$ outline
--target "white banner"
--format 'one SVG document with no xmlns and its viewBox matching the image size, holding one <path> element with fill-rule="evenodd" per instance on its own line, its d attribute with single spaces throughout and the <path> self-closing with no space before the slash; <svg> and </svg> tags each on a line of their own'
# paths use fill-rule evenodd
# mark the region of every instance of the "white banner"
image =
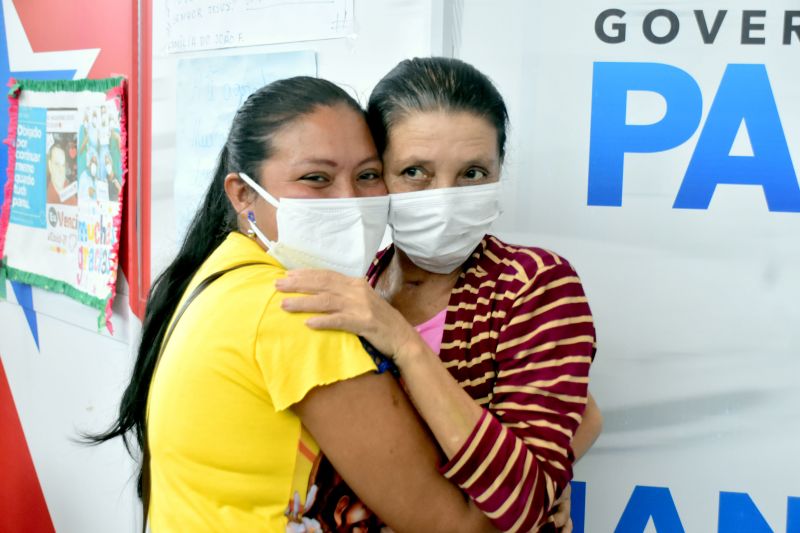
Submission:
<svg viewBox="0 0 800 533">
<path fill-rule="evenodd" d="M 581 274 L 596 320 L 599 348 L 590 386 L 605 415 L 605 431 L 586 459 L 577 465 L 572 505 L 577 532 L 799 532 L 800 528 L 800 189 L 800 5 L 795 1 L 702 3 L 674 0 L 665 3 L 531 2 L 473 2 L 465 2 L 460 56 L 494 78 L 511 112 L 511 149 L 505 167 L 506 193 L 499 234 L 509 241 L 549 247 L 566 256 Z"/>
</svg>

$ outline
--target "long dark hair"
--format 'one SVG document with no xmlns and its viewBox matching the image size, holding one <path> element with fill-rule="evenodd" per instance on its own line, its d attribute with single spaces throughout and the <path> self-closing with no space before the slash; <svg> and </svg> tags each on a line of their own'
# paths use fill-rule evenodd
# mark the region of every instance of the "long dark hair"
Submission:
<svg viewBox="0 0 800 533">
<path fill-rule="evenodd" d="M 364 113 L 358 103 L 342 89 L 327 80 L 309 77 L 295 77 L 274 82 L 261 88 L 248 97 L 235 114 L 226 142 L 220 154 L 217 167 L 202 203 L 191 223 L 179 252 L 172 262 L 155 280 L 150 289 L 143 322 L 141 339 L 131 379 L 122 396 L 117 419 L 107 431 L 98 435 L 86 435 L 85 440 L 90 443 L 101 443 L 121 436 L 129 453 L 135 458 L 134 437 L 139 451 L 144 447 L 147 398 L 159 351 L 167 326 L 192 278 L 203 263 L 224 240 L 229 233 L 237 229 L 237 216 L 224 190 L 224 182 L 227 175 L 233 172 L 243 172 L 258 179 L 261 164 L 273 155 L 273 137 L 282 127 L 320 107 L 344 104 L 360 114 Z M 139 466 L 138 491 L 141 497 L 142 470 Z"/>
<path fill-rule="evenodd" d="M 379 152 L 383 153 L 387 146 L 389 130 L 410 113 L 420 111 L 466 111 L 484 118 L 496 128 L 498 152 L 502 161 L 505 153 L 508 119 L 508 113 L 502 97 L 489 78 L 470 64 L 457 59 L 441 57 L 427 57 L 403 60 L 379 81 L 370 96 L 367 111 L 368 122 Z"/>
</svg>

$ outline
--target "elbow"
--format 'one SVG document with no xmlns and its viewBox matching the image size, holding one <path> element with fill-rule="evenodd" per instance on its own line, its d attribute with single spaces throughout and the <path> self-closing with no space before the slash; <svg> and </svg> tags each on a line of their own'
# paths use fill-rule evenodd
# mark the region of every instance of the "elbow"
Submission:
<svg viewBox="0 0 800 533">
<path fill-rule="evenodd" d="M 597 409 L 593 410 L 593 419 L 591 422 L 595 439 L 601 434 L 603 429 L 604 423 L 604 418 L 602 413 L 598 407 Z"/>
<path fill-rule="evenodd" d="M 435 529 L 431 529 L 431 531 L 454 533 L 494 533 L 499 531 L 491 522 L 487 516 L 478 508 L 472 500 L 466 498 L 465 502 L 467 506 L 462 515 L 458 520 L 449 520 L 445 523 L 438 524 Z"/>
<path fill-rule="evenodd" d="M 473 520 L 468 524 L 453 524 L 453 527 L 449 530 L 455 533 L 463 533 L 467 532 L 472 533 L 495 533 L 499 531 L 496 527 L 493 526 L 484 515 L 480 520 Z"/>
<path fill-rule="evenodd" d="M 589 403 L 584 413 L 584 417 L 578 432 L 584 431 L 586 443 L 586 449 L 582 450 L 584 454 L 594 443 L 601 433 L 604 425 L 604 417 L 599 407 L 591 396 L 589 396 Z"/>
</svg>

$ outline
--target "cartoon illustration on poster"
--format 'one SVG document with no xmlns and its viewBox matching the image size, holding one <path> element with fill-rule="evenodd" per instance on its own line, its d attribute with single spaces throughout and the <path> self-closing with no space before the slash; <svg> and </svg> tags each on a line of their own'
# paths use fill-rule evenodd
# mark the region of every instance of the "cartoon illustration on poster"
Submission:
<svg viewBox="0 0 800 533">
<path fill-rule="evenodd" d="M 119 111 L 113 101 L 96 106 L 86 107 L 80 110 L 81 124 L 78 133 L 78 150 L 79 202 L 96 201 L 114 201 L 118 199 L 121 188 L 120 136 Z"/>
</svg>

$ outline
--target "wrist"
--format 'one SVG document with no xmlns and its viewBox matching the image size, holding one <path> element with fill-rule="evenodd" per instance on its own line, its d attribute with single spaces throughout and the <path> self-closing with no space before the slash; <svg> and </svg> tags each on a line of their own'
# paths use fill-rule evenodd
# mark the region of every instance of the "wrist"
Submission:
<svg viewBox="0 0 800 533">
<path fill-rule="evenodd" d="M 410 331 L 399 344 L 392 356 L 395 363 L 401 371 L 422 360 L 430 349 L 415 329 L 411 328 Z"/>
<path fill-rule="evenodd" d="M 369 354 L 376 366 L 376 373 L 380 374 L 388 372 L 396 377 L 400 376 L 399 371 L 392 358 L 389 357 L 382 353 L 363 337 L 359 336 L 359 339 L 366 352 Z"/>
</svg>

